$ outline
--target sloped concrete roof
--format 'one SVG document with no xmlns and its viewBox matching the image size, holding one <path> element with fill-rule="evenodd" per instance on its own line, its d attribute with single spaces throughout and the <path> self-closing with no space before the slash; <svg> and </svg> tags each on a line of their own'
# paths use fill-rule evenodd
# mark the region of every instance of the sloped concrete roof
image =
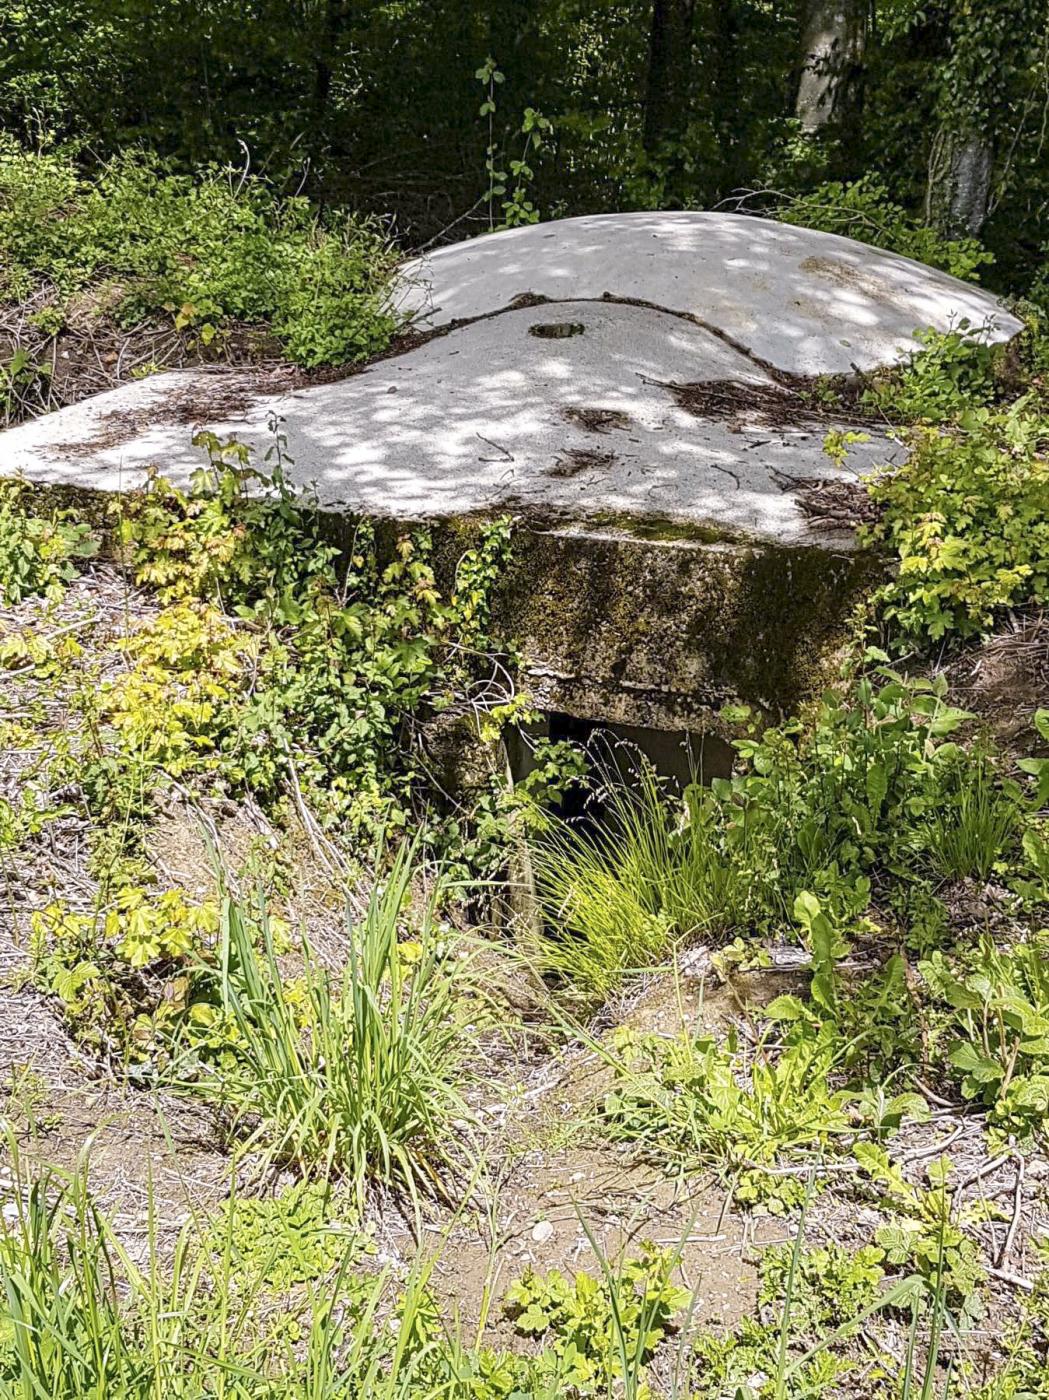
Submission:
<svg viewBox="0 0 1049 1400">
<path fill-rule="evenodd" d="M 991 325 L 992 338 L 1003 341 L 1018 333 L 1021 325 L 987 292 L 924 265 L 841 236 L 817 232 L 759 218 L 715 212 L 643 212 L 580 217 L 519 228 L 445 247 L 405 265 L 398 301 L 423 326 L 435 327 L 490 314 L 525 296 L 564 299 L 632 299 L 693 316 L 780 370 L 808 376 L 888 367 L 914 345 L 914 330 L 931 326 L 944 332 L 966 317 L 975 326 Z"/>
<path fill-rule="evenodd" d="M 674 384 L 734 384 L 742 395 L 778 392 L 774 379 L 759 364 L 687 317 L 635 305 L 583 301 L 516 309 L 459 327 L 338 382 L 277 393 L 260 393 L 256 376 L 201 371 L 165 373 L 96 397 L 0 434 L 0 473 L 22 473 L 31 479 L 118 490 L 138 484 L 151 463 L 174 480 L 186 480 L 203 458 L 189 440 L 196 425 L 250 444 L 261 462 L 278 426 L 287 441 L 288 475 L 298 486 L 315 488 L 322 507 L 408 518 L 530 507 L 584 518 L 598 515 L 665 516 L 792 544 L 817 539 L 790 488 L 796 477 L 841 475 L 821 450 L 826 420 L 777 426 L 759 406 L 752 411 L 734 400 L 702 417 L 684 406 Z M 856 450 L 849 465 L 853 472 L 893 458 L 897 445 L 880 438 Z"/>
<path fill-rule="evenodd" d="M 315 489 L 322 507 L 411 519 L 507 509 L 544 510 L 580 518 L 661 516 L 786 543 L 819 541 L 792 487 L 798 479 L 852 474 L 900 457 L 898 445 L 880 436 L 853 451 L 846 471 L 828 462 L 821 440 L 834 423 L 803 411 L 776 412 L 783 370 L 802 375 L 890 365 L 911 345 L 916 327 L 947 328 L 964 316 L 1003 339 L 1021 328 L 988 294 L 923 266 L 850 240 L 751 218 L 711 213 L 653 213 L 584 217 L 505 232 L 447 248 L 404 267 L 396 295 L 428 336 L 337 382 L 281 390 L 259 373 L 203 370 L 162 374 L 118 389 L 0 434 L 0 473 L 111 490 L 137 485 L 150 465 L 183 482 L 204 458 L 189 439 L 201 426 L 250 444 L 261 463 L 278 427 L 287 441 L 288 475 L 297 486 Z M 681 394 L 681 385 L 708 385 L 708 393 Z"/>
</svg>

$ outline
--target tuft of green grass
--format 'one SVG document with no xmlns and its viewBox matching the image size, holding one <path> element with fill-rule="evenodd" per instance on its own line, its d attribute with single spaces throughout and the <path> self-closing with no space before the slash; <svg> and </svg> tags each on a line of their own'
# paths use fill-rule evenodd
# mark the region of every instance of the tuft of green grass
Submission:
<svg viewBox="0 0 1049 1400">
<path fill-rule="evenodd" d="M 262 1271 L 246 1271 L 221 1226 L 209 1232 L 194 1218 L 181 1233 L 171 1261 L 164 1258 L 151 1196 L 141 1265 L 128 1252 L 89 1192 L 86 1159 L 68 1177 L 51 1170 L 30 1181 L 14 1152 L 15 1195 L 0 1226 L 0 1283 L 6 1306 L 0 1321 L 0 1394 L 7 1400 L 279 1400 L 342 1400 L 366 1395 L 373 1400 L 420 1400 L 471 1394 L 459 1381 L 463 1350 L 455 1337 L 438 1326 L 428 1285 L 433 1262 L 421 1255 L 405 1279 L 360 1271 L 358 1244 L 352 1239 L 325 1277 L 290 1294 L 267 1289 Z M 215 1233 L 227 1241 L 214 1248 Z"/>
<path fill-rule="evenodd" d="M 197 1086 L 231 1113 L 236 1126 L 249 1125 L 250 1143 L 270 1157 L 308 1173 L 349 1178 L 360 1203 L 370 1181 L 407 1192 L 418 1209 L 422 1194 L 448 1195 L 446 1179 L 453 1170 L 452 1125 L 472 1118 L 461 1088 L 468 1058 L 474 1052 L 487 1001 L 473 951 L 459 951 L 442 938 L 435 915 L 436 889 L 425 902 L 413 940 L 402 943 L 399 936 L 413 881 L 414 850 L 402 848 L 384 881 L 375 887 L 362 920 L 346 923 L 347 968 L 339 979 L 321 965 L 306 942 L 302 978 L 290 979 L 279 962 L 268 912 L 261 898 L 251 914 L 234 898 L 224 900 L 219 993 L 238 1048 L 234 1066 Z"/>
<path fill-rule="evenodd" d="M 941 784 L 940 800 L 929 824 L 927 835 L 928 854 L 937 872 L 949 880 L 973 876 L 985 881 L 1019 829 L 1021 808 L 1016 796 L 998 784 L 986 755 L 976 752 L 950 764 Z"/>
<path fill-rule="evenodd" d="M 670 956 L 678 945 L 702 932 L 715 934 L 730 926 L 738 898 L 736 869 L 720 859 L 708 821 L 707 808 L 696 800 L 685 807 L 669 802 L 654 771 L 640 760 L 625 772 L 606 772 L 607 822 L 593 835 L 559 822 L 534 846 L 533 861 L 537 889 L 547 924 L 536 951 L 539 969 L 563 979 L 586 999 L 603 1000 L 613 993 L 629 972 L 656 964 Z"/>
</svg>

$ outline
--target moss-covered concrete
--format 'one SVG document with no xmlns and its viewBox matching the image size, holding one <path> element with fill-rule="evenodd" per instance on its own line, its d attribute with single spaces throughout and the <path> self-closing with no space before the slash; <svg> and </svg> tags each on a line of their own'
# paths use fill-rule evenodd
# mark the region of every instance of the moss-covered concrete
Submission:
<svg viewBox="0 0 1049 1400">
<path fill-rule="evenodd" d="M 777 716 L 796 710 L 834 678 L 857 603 L 882 576 L 878 561 L 844 541 L 841 546 L 782 547 L 654 521 L 650 530 L 564 523 L 554 527 L 523 521 L 514 532 L 512 558 L 500 584 L 495 609 L 497 630 L 518 643 L 524 656 L 529 686 L 542 708 L 656 728 L 718 727 L 714 716 L 724 703 L 742 701 Z M 461 520 L 433 525 L 439 576 L 449 583 L 456 561 L 477 536 L 479 521 Z"/>
<path fill-rule="evenodd" d="M 531 514 L 518 520 L 513 533 L 511 560 L 495 592 L 493 632 L 518 646 L 525 662 L 525 682 L 541 708 L 593 719 L 657 728 L 719 729 L 716 713 L 727 702 L 747 702 L 775 716 L 795 711 L 833 680 L 856 606 L 882 576 L 882 565 L 848 541 L 807 546 L 780 546 L 719 531 L 715 526 L 652 518 L 594 516 L 574 521 Z M 477 514 L 428 522 L 439 585 L 450 588 L 461 554 L 476 543 L 487 521 Z M 50 505 L 71 509 L 93 526 L 110 549 L 120 505 L 112 492 L 39 485 L 33 489 Z M 344 548 L 352 542 L 357 516 L 323 512 L 324 533 Z M 379 521 L 380 545 L 389 547 L 410 525 Z"/>
</svg>

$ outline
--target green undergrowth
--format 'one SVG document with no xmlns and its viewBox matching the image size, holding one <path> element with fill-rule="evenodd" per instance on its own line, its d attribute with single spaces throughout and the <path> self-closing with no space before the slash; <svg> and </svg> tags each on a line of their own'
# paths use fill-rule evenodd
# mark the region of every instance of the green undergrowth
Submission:
<svg viewBox="0 0 1049 1400">
<path fill-rule="evenodd" d="M 361 360 L 385 348 L 398 325 L 388 294 L 397 255 L 376 227 L 340 212 L 319 215 L 306 198 L 277 198 L 263 180 L 215 169 L 190 176 L 170 172 L 155 156 L 133 150 L 109 162 L 94 179 L 83 175 L 72 152 L 27 152 L 6 136 L 0 143 L 0 300 L 32 300 L 34 325 L 53 336 L 76 314 L 82 326 L 85 311 L 125 329 L 143 321 L 161 321 L 192 333 L 204 347 L 217 351 L 233 322 L 257 323 L 270 329 L 290 359 L 307 366 Z"/>
<path fill-rule="evenodd" d="M 72 818 L 88 822 L 87 863 L 96 893 L 87 902 L 52 898 L 32 916 L 32 943 L 38 980 L 58 998 L 78 1037 L 150 1073 L 169 1064 L 174 1039 L 190 1040 L 203 1060 L 219 1056 L 234 1027 L 227 1010 L 207 1013 L 197 989 L 221 942 L 219 894 L 176 888 L 150 859 L 158 813 L 171 802 L 254 803 L 279 833 L 308 826 L 352 861 L 367 864 L 376 841 L 413 827 L 421 831 L 427 858 L 442 864 L 452 896 L 466 875 L 485 876 L 502 861 L 515 803 L 497 781 L 470 806 L 438 811 L 431 802 L 423 730 L 432 717 L 448 714 L 496 736 L 505 719 L 527 710 L 508 685 L 473 695 L 501 644 L 489 635 L 489 596 L 509 550 L 509 523 L 495 520 L 461 556 L 451 592 L 437 589 L 425 529 L 383 543 L 362 520 L 345 555 L 325 540 L 319 515 L 286 489 L 279 440 L 265 472 L 253 469 L 243 448 L 205 437 L 212 465 L 184 492 L 155 477 L 143 491 L 121 498 L 112 523 L 127 601 L 102 619 L 64 590 L 77 566 L 102 544 L 62 508 L 36 514 L 29 490 L 15 484 L 6 497 L 12 530 L 9 557 L 0 561 L 0 589 L 14 603 L 32 586 L 43 593 L 43 608 L 0 637 L 0 661 L 14 684 L 1 727 L 6 748 L 21 755 L 20 792 L 0 805 L 0 849 L 10 863 Z M 249 854 L 257 877 L 287 881 L 287 856 L 262 844 Z"/>
<path fill-rule="evenodd" d="M 1045 964 L 1049 896 L 1044 823 L 1046 760 L 1033 759 L 1016 769 L 982 739 L 963 741 L 972 717 L 948 704 L 943 682 L 905 681 L 882 666 L 879 685 L 870 677 L 858 682 L 850 698 L 825 697 L 812 723 L 773 729 L 737 741 L 737 775 L 671 798 L 651 771 L 612 798 L 610 822 L 597 834 L 562 823 L 534 846 L 537 885 L 545 899 L 546 920 L 535 954 L 577 1008 L 592 1007 L 616 993 L 639 965 L 676 965 L 696 942 L 716 948 L 711 976 L 732 988 L 750 1029 L 727 1035 L 682 1028 L 673 1035 L 623 1028 L 589 1041 L 611 1070 L 613 1082 L 599 1115 L 605 1133 L 677 1173 L 713 1169 L 742 1205 L 779 1213 L 799 1206 L 809 1170 L 820 1188 L 851 1158 L 859 1180 L 884 1176 L 891 1160 L 862 1155 L 889 1142 L 902 1125 L 928 1117 L 926 1085 L 980 1108 L 992 1151 L 1049 1145 L 1049 1048 Z M 937 1245 L 932 1197 L 895 1178 L 887 1204 L 897 1227 L 895 1263 L 928 1269 Z M 768 964 L 767 943 L 786 939 L 798 943 L 806 956 L 803 987 L 754 999 L 746 978 Z M 980 1277 L 974 1244 L 951 1223 L 949 1250 L 958 1307 L 974 1298 Z M 955 904 L 982 891 L 992 892 L 982 935 L 953 927 Z"/>
<path fill-rule="evenodd" d="M 859 530 L 860 540 L 885 555 L 892 565 L 892 579 L 871 599 L 870 620 L 893 650 L 927 652 L 932 644 L 949 647 L 989 631 L 1013 609 L 1042 606 L 1049 598 L 1049 407 L 1046 390 L 1045 312 L 1029 312 L 1027 329 L 1009 346 L 992 343 L 988 329 L 963 320 L 947 332 L 918 331 L 918 345 L 899 369 L 871 375 L 852 401 L 880 432 L 887 430 L 904 444 L 902 463 L 875 471 L 865 482 L 877 519 Z M 830 433 L 824 446 L 834 461 L 844 462 L 850 442 L 867 440 L 864 433 Z M 827 386 L 825 404 L 832 407 L 841 400 L 835 388 Z"/>
<path fill-rule="evenodd" d="M 293 1186 L 275 1197 L 233 1197 L 220 1213 L 191 1223 L 178 1238 L 172 1263 L 162 1258 L 156 1216 L 150 1211 L 145 1264 L 130 1254 L 90 1192 L 85 1169 L 68 1176 L 17 1177 L 21 1189 L 6 1209 L 0 1256 L 8 1306 L 0 1327 L 0 1393 L 14 1400 L 142 1400 L 163 1395 L 189 1400 L 222 1394 L 236 1400 L 294 1397 L 346 1400 L 365 1395 L 393 1400 L 589 1400 L 621 1393 L 642 1400 L 651 1394 L 645 1375 L 654 1350 L 676 1325 L 689 1295 L 671 1282 L 677 1254 L 648 1244 L 619 1261 L 599 1256 L 595 1273 L 527 1272 L 505 1290 L 499 1311 L 530 1347 L 510 1350 L 473 1338 L 442 1318 L 433 1281 L 437 1255 L 404 1270 L 380 1266 L 374 1235 L 349 1216 L 326 1186 Z"/>
<path fill-rule="evenodd" d="M 1029 394 L 1007 407 L 969 407 L 949 426 L 914 428 L 908 436 L 910 454 L 905 464 L 872 480 L 871 496 L 882 512 L 879 522 L 867 532 L 869 541 L 888 548 L 896 561 L 896 575 L 878 596 L 884 625 L 907 641 L 971 636 L 989 631 L 996 618 L 1021 605 L 1041 605 L 1049 596 L 1049 420 L 1042 402 Z"/>
<path fill-rule="evenodd" d="M 1049 1257 L 1006 1341 L 1005 1365 L 993 1382 L 974 1389 L 963 1365 L 944 1364 L 940 1343 L 958 1326 L 949 1288 L 926 1274 L 893 1270 L 891 1243 L 850 1250 L 836 1244 L 812 1245 L 799 1227 L 792 1245 L 768 1248 L 762 1255 L 757 1309 L 730 1329 L 683 1335 L 695 1300 L 674 1280 L 679 1251 L 646 1244 L 617 1260 L 599 1253 L 593 1272 L 526 1271 L 502 1291 L 497 1310 L 520 1339 L 512 1350 L 489 1340 L 486 1318 L 474 1336 L 442 1315 L 436 1282 L 442 1249 L 403 1269 L 382 1263 L 375 1237 L 324 1184 L 289 1186 L 276 1195 L 248 1198 L 235 1192 L 217 1213 L 192 1219 L 167 1255 L 151 1197 L 143 1249 L 130 1254 L 91 1191 L 83 1162 L 70 1174 L 27 1175 L 14 1152 L 14 1191 L 5 1206 L 0 1254 L 7 1304 L 0 1326 L 0 1393 L 15 1400 L 144 1400 L 148 1397 L 343 1400 L 362 1395 L 398 1400 L 605 1400 L 614 1395 L 640 1400 L 662 1393 L 699 1400 L 802 1400 L 856 1393 L 896 1400 L 977 1392 L 982 1400 L 1038 1400 L 1044 1393 L 1046 1347 L 1049 1343 Z M 657 1388 L 651 1362 L 661 1347 L 665 1355 Z M 947 1251 L 941 1234 L 936 1257 L 941 1264 Z"/>
<path fill-rule="evenodd" d="M 552 923 L 537 952 L 547 967 L 590 997 L 607 995 L 633 966 L 660 960 L 689 939 L 724 940 L 787 927 L 803 892 L 823 902 L 834 920 L 853 923 L 864 937 L 876 932 L 864 924 L 875 880 L 891 903 L 911 903 L 949 879 L 985 878 L 1003 861 L 1016 885 L 1034 894 L 1043 840 L 1039 816 L 1045 796 L 1031 776 L 1017 776 L 985 745 L 958 742 L 971 715 L 950 704 L 945 681 L 904 677 L 879 664 L 848 691 L 824 696 L 810 720 L 764 729 L 750 711 L 736 707 L 727 717 L 750 733 L 734 742 L 737 769 L 732 777 L 686 788 L 682 802 L 667 801 L 654 774 L 641 763 L 636 781 L 611 791 L 609 821 L 595 834 L 558 823 L 535 850 L 536 880 Z"/>
</svg>

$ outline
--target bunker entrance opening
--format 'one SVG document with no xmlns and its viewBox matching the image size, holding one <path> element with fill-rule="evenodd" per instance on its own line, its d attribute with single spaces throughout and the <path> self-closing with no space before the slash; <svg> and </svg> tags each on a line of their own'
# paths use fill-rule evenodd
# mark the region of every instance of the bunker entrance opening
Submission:
<svg viewBox="0 0 1049 1400">
<path fill-rule="evenodd" d="M 614 784 L 635 787 L 645 766 L 655 773 L 669 796 L 680 795 L 691 782 L 705 783 L 731 774 L 733 751 L 729 744 L 712 734 L 688 730 L 667 730 L 578 717 L 552 711 L 533 724 L 512 732 L 507 745 L 511 775 L 515 784 L 525 779 L 535 768 L 537 740 L 568 741 L 581 748 L 590 769 L 585 780 L 571 783 L 558 802 L 551 804 L 551 811 L 581 831 L 607 828 L 613 815 L 609 792 Z"/>
</svg>

